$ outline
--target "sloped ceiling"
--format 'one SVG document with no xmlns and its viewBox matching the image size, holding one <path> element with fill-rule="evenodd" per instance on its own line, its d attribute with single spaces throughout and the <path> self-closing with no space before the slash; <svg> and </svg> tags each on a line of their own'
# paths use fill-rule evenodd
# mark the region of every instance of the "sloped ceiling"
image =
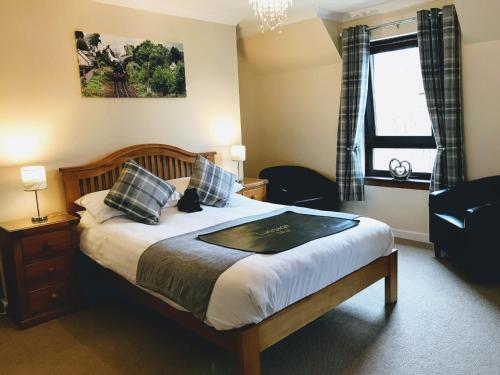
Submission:
<svg viewBox="0 0 500 375">
<path fill-rule="evenodd" d="M 235 25 L 245 21 L 256 23 L 256 18 L 247 0 L 92 0 L 98 2 L 171 15 L 227 24 Z M 403 8 L 413 4 L 425 2 L 430 0 L 294 0 L 288 17 L 295 21 L 307 19 L 312 10 L 316 12 L 321 9 L 324 13 L 328 13 L 339 20 L 345 18 L 349 19 L 359 16 L 359 11 L 363 9 L 362 14 L 366 15 L 364 10 L 368 8 L 370 12 L 384 12 Z"/>
<path fill-rule="evenodd" d="M 500 0 L 455 0 L 455 4 L 460 22 L 462 30 L 463 39 L 465 43 L 471 43 L 484 42 L 496 40 L 500 40 L 500 29 L 499 25 L 500 17 Z"/>
<path fill-rule="evenodd" d="M 284 26 L 281 34 L 274 32 L 262 33 L 238 39 L 238 51 L 241 59 L 244 59 L 247 64 L 259 73 L 267 73 L 279 71 L 286 71 L 303 68 L 338 63 L 341 59 L 338 48 L 338 40 L 340 29 L 340 24 L 334 21 L 326 20 L 317 17 L 311 19 Z"/>
</svg>

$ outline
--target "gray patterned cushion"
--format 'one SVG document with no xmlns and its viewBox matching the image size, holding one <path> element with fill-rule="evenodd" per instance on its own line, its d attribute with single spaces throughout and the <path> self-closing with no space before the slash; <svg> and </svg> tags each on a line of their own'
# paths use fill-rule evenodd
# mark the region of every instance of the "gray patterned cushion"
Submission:
<svg viewBox="0 0 500 375">
<path fill-rule="evenodd" d="M 105 199 L 105 204 L 123 212 L 130 218 L 135 221 L 152 225 L 158 224 L 162 208 L 167 202 L 171 195 L 175 192 L 175 188 L 163 180 L 157 177 L 132 160 L 130 161 L 126 162 L 118 179 L 111 189 Z"/>
<path fill-rule="evenodd" d="M 195 162 L 192 175 L 190 181 L 189 188 L 194 188 L 197 190 L 201 204 L 218 207 L 222 207 L 226 206 L 230 198 L 236 178 L 234 174 L 230 173 L 219 167 L 202 156 L 198 155 Z"/>
</svg>

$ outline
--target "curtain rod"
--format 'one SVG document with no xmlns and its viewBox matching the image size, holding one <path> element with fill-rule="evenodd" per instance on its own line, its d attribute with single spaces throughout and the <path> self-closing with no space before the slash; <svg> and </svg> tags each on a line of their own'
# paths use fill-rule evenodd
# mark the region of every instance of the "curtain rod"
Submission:
<svg viewBox="0 0 500 375">
<path fill-rule="evenodd" d="M 398 27 L 403 24 L 413 23 L 417 21 L 417 17 L 410 17 L 412 18 L 408 18 L 396 21 L 386 23 L 371 27 L 367 28 L 367 31 L 370 31 L 368 32 L 382 28 L 393 26 L 397 26 Z"/>
<path fill-rule="evenodd" d="M 396 21 L 394 21 L 374 26 L 366 28 L 368 32 L 379 29 L 394 26 L 400 27 L 398 26 L 405 24 L 413 23 L 417 21 L 417 17 L 415 16 L 413 17 L 412 17 Z M 340 37 L 342 37 L 342 33 L 340 33 Z M 438 13 L 442 15 L 442 12 Z"/>
</svg>

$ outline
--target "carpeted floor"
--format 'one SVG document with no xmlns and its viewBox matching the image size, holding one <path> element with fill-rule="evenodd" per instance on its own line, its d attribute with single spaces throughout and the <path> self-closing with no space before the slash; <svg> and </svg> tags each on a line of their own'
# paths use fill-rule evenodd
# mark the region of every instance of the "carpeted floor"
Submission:
<svg viewBox="0 0 500 375">
<path fill-rule="evenodd" d="M 316 321 L 262 353 L 262 374 L 454 374 L 500 374 L 500 285 L 472 285 L 449 262 L 436 260 L 430 250 L 400 243 L 399 272 L 399 301 L 393 309 L 384 308 L 383 282 L 377 283 Z M 115 302 L 95 306 L 25 331 L 18 331 L 8 318 L 0 318 L 0 374 L 231 374 L 235 373 L 235 364 L 231 355 L 153 314 Z"/>
</svg>

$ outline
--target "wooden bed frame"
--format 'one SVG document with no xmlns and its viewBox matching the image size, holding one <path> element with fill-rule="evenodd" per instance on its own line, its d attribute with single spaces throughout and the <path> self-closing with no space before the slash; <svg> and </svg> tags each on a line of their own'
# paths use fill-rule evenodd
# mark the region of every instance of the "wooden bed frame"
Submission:
<svg viewBox="0 0 500 375">
<path fill-rule="evenodd" d="M 121 291 L 133 300 L 149 307 L 167 318 L 175 321 L 199 335 L 236 354 L 240 375 L 260 375 L 260 353 L 274 344 L 321 316 L 359 292 L 381 279 L 385 278 L 385 304 L 394 304 L 397 300 L 397 251 L 395 250 L 389 255 L 378 259 L 366 266 L 350 274 L 321 290 L 291 305 L 257 324 L 227 331 L 218 331 L 196 318 L 190 313 L 178 310 L 132 284 L 113 272 L 98 266 L 100 276 L 113 287 Z M 73 202 L 80 197 L 91 192 L 109 189 L 119 176 L 123 163 L 130 159 L 134 159 L 151 172 L 164 179 L 186 177 L 191 175 L 196 154 L 172 146 L 157 144 L 146 144 L 129 147 L 118 151 L 103 159 L 85 166 L 61 169 L 65 190 L 66 205 L 69 212 L 74 213 L 80 209 Z M 214 162 L 215 151 L 200 154 Z"/>
</svg>

